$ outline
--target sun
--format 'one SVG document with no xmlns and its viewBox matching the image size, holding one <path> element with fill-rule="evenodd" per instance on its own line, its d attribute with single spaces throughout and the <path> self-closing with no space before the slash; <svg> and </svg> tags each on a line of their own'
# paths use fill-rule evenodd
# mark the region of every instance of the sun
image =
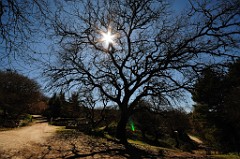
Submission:
<svg viewBox="0 0 240 159">
<path fill-rule="evenodd" d="M 102 38 L 103 41 L 105 41 L 106 45 L 109 46 L 109 44 L 113 44 L 114 42 L 115 35 L 112 34 L 111 31 L 107 31 L 109 32 L 103 33 L 105 32 L 101 33 L 103 37 Z"/>
</svg>

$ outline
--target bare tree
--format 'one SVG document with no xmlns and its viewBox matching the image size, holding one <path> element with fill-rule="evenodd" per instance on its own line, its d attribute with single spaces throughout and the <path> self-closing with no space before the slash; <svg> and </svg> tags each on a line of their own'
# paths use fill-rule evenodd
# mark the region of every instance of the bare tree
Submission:
<svg viewBox="0 0 240 159">
<path fill-rule="evenodd" d="M 59 48 L 57 52 L 59 56 L 57 63 L 51 64 L 45 74 L 52 78 L 52 86 L 62 86 L 92 90 L 97 91 L 113 102 L 117 104 L 121 112 L 120 118 L 118 123 L 116 136 L 121 142 L 126 143 L 126 125 L 131 114 L 133 114 L 139 101 L 144 98 L 153 97 L 159 97 L 170 103 L 181 96 L 182 91 L 191 87 L 198 72 L 205 65 L 213 65 L 222 63 L 231 58 L 235 58 L 239 56 L 239 49 L 240 19 L 239 13 L 240 3 L 237 1 L 190 1 L 190 8 L 181 15 L 177 15 L 169 10 L 170 5 L 163 0 L 109 0 L 99 1 L 84 0 L 78 1 L 65 2 L 69 5 L 62 5 L 61 11 L 56 14 L 54 25 L 55 33 L 59 40 Z"/>
<path fill-rule="evenodd" d="M 0 59 L 12 57 L 31 57 L 26 53 L 30 52 L 32 56 L 35 51 L 32 46 L 33 42 L 35 44 L 41 43 L 39 37 L 40 37 L 41 33 L 44 33 L 44 26 L 46 23 L 47 13 L 49 13 L 47 0 L 1 0 L 0 3 L 0 51 L 1 49 Z"/>
</svg>

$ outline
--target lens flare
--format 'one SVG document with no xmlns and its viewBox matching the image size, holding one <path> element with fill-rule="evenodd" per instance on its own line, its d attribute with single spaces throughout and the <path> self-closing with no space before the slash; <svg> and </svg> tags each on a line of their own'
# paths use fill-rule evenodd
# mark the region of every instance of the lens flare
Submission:
<svg viewBox="0 0 240 159">
<path fill-rule="evenodd" d="M 134 122 L 131 120 L 130 121 L 131 130 L 134 132 L 135 130 Z"/>
<path fill-rule="evenodd" d="M 131 130 L 134 131 L 135 131 L 135 127 L 133 121 L 131 124 Z"/>
</svg>

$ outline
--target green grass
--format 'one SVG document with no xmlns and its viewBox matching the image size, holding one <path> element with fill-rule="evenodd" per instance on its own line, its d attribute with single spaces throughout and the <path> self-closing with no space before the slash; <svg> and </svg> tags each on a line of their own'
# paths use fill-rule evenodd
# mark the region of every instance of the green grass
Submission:
<svg viewBox="0 0 240 159">
<path fill-rule="evenodd" d="M 19 123 L 19 127 L 22 127 L 30 125 L 32 122 L 32 115 L 28 114 L 25 114 L 22 119 L 21 119 Z"/>
<path fill-rule="evenodd" d="M 224 154 L 222 155 L 210 155 L 215 158 L 213 159 L 240 159 L 240 156 L 236 155 L 238 154 Z"/>
<path fill-rule="evenodd" d="M 73 131 L 73 129 L 66 129 L 66 127 L 64 126 L 58 126 L 57 131 L 56 129 L 57 134 L 59 132 L 66 132 Z"/>
</svg>

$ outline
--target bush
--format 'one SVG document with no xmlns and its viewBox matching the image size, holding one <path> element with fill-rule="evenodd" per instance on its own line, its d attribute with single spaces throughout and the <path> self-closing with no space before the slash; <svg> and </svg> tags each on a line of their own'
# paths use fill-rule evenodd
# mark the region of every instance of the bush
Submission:
<svg viewBox="0 0 240 159">
<path fill-rule="evenodd" d="M 180 149 L 187 152 L 192 152 L 192 145 L 188 143 L 184 143 L 184 144 L 180 146 Z"/>
<path fill-rule="evenodd" d="M 30 122 L 26 120 L 22 120 L 22 122 L 21 120 L 18 126 L 20 127 L 27 126 L 29 123 Z"/>
</svg>

